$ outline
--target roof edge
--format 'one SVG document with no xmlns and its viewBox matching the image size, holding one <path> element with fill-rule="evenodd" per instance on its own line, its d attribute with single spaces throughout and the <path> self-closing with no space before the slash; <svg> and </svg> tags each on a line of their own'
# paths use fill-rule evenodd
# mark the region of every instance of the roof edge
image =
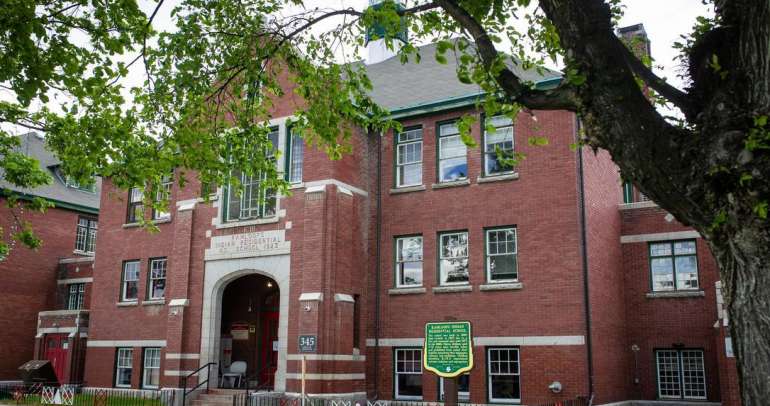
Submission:
<svg viewBox="0 0 770 406">
<path fill-rule="evenodd" d="M 59 200 L 25 193 L 11 190 L 11 192 L 21 199 L 26 200 L 31 200 L 36 197 L 43 199 L 54 204 L 54 208 L 60 208 L 97 215 L 99 214 L 99 208 L 80 205 L 79 204 L 66 202 Z M 8 193 L 0 192 L 0 196 L 6 197 Z"/>
</svg>

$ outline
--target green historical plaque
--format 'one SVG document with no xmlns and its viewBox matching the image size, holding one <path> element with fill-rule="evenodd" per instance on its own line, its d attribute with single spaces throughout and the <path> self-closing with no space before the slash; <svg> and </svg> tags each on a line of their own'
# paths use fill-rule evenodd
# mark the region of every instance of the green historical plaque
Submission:
<svg viewBox="0 0 770 406">
<path fill-rule="evenodd" d="M 449 378 L 456 377 L 472 369 L 473 361 L 471 323 L 467 321 L 452 321 L 450 322 L 430 322 L 425 325 L 425 335 L 423 357 L 423 364 L 425 369 L 433 372 L 442 377 Z"/>
</svg>

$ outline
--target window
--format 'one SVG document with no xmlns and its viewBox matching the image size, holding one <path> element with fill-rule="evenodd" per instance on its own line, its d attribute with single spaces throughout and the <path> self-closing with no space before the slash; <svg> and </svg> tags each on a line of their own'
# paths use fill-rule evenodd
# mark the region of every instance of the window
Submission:
<svg viewBox="0 0 770 406">
<path fill-rule="evenodd" d="M 85 292 L 85 283 L 68 284 L 69 288 L 67 304 L 67 310 L 78 310 L 83 308 Z"/>
<path fill-rule="evenodd" d="M 400 399 L 422 400 L 422 349 L 395 349 L 395 398 Z"/>
<path fill-rule="evenodd" d="M 446 233 L 439 236 L 440 242 L 439 265 L 440 270 L 439 275 L 441 285 L 466 284 L 469 282 L 468 261 L 468 232 L 458 232 L 456 233 Z"/>
<path fill-rule="evenodd" d="M 291 183 L 301 183 L 303 178 L 302 178 L 304 147 L 304 142 L 302 138 L 299 134 L 292 131 L 289 139 L 288 172 L 288 181 Z"/>
<path fill-rule="evenodd" d="M 396 138 L 396 187 L 402 187 L 420 185 L 422 184 L 422 154 L 423 140 L 422 128 L 413 128 L 398 134 Z"/>
<path fill-rule="evenodd" d="M 130 387 L 131 385 L 133 357 L 133 349 L 129 348 L 118 348 L 116 358 L 116 376 L 115 387 Z"/>
<path fill-rule="evenodd" d="M 79 217 L 78 221 L 76 239 L 76 245 L 75 250 L 91 254 L 95 252 L 95 242 L 97 233 L 98 223 L 96 220 L 83 217 Z"/>
<path fill-rule="evenodd" d="M 121 301 L 126 302 L 138 301 L 138 284 L 140 271 L 139 270 L 139 261 L 126 261 L 123 265 L 122 283 L 121 290 Z"/>
<path fill-rule="evenodd" d="M 353 335 L 353 348 L 360 348 L 360 305 L 360 295 L 353 295 Z"/>
<path fill-rule="evenodd" d="M 488 348 L 487 353 L 489 401 L 493 403 L 507 403 L 520 401 L 520 373 L 519 352 L 518 348 Z"/>
<path fill-rule="evenodd" d="M 92 178 L 88 183 L 82 184 L 73 177 L 60 173 L 63 179 L 66 186 L 72 188 L 77 189 L 81 191 L 92 193 L 96 193 L 96 179 Z"/>
<path fill-rule="evenodd" d="M 649 247 L 650 259 L 650 266 L 653 291 L 670 291 L 699 289 L 696 244 L 695 240 L 681 240 L 661 243 L 650 243 Z"/>
<path fill-rule="evenodd" d="M 635 202 L 634 201 L 634 189 L 633 185 L 629 182 L 624 182 L 623 185 L 622 189 L 623 193 L 623 203 L 627 204 Z"/>
<path fill-rule="evenodd" d="M 170 204 L 169 200 L 170 198 L 171 188 L 173 184 L 173 176 L 170 174 L 165 176 L 161 179 L 161 183 L 156 187 L 154 200 L 156 204 L 157 203 L 165 201 L 168 204 Z M 153 207 L 152 218 L 154 220 L 164 220 L 170 218 L 170 212 L 159 210 Z"/>
<path fill-rule="evenodd" d="M 503 228 L 486 230 L 486 265 L 487 281 L 491 282 L 512 281 L 517 280 L 517 232 L 516 228 Z"/>
<path fill-rule="evenodd" d="M 413 287 L 422 285 L 423 251 L 423 238 L 420 236 L 412 236 L 410 237 L 402 237 L 396 239 L 396 287 Z"/>
<path fill-rule="evenodd" d="M 703 400 L 707 398 L 703 351 L 690 349 L 682 350 L 667 349 L 656 351 L 658 390 L 658 396 L 662 399 L 692 399 Z"/>
<path fill-rule="evenodd" d="M 167 258 L 161 258 L 159 259 L 152 259 L 150 262 L 150 271 L 148 284 L 149 300 L 159 300 L 164 298 L 166 280 Z"/>
<path fill-rule="evenodd" d="M 274 190 L 262 187 L 261 183 L 266 180 L 266 174 L 259 174 L 249 175 L 240 171 L 233 172 L 233 177 L 239 179 L 241 190 L 231 185 L 226 188 L 224 209 L 223 214 L 224 221 L 235 221 L 271 217 L 276 214 L 276 196 Z M 278 144 L 278 128 L 275 128 L 268 134 L 268 138 L 274 148 L 266 152 L 268 159 L 274 159 L 274 155 Z"/>
<path fill-rule="evenodd" d="M 128 206 L 127 223 L 134 223 L 138 222 L 142 219 L 144 215 L 143 206 L 143 192 L 142 188 L 136 187 L 129 190 L 128 202 Z"/>
<path fill-rule="evenodd" d="M 495 175 L 511 172 L 513 168 L 509 163 L 501 162 L 500 157 L 507 159 L 513 159 L 514 138 L 513 125 L 512 121 L 509 117 L 501 116 L 498 116 L 487 119 L 487 128 L 494 127 L 495 132 L 489 132 L 485 130 L 484 143 L 484 173 L 486 176 Z"/>
<path fill-rule="evenodd" d="M 459 376 L 458 379 L 458 402 L 470 402 L 469 384 L 470 380 L 470 376 L 469 372 Z M 440 386 L 440 401 L 444 401 L 444 379 L 439 378 Z"/>
<path fill-rule="evenodd" d="M 149 389 L 156 389 L 159 387 L 160 373 L 160 348 L 145 348 L 144 351 L 143 374 L 142 379 L 142 387 Z"/>
<path fill-rule="evenodd" d="M 467 161 L 466 146 L 462 140 L 455 122 L 439 125 L 438 150 L 438 162 L 439 182 L 445 182 L 463 179 L 467 178 Z"/>
</svg>

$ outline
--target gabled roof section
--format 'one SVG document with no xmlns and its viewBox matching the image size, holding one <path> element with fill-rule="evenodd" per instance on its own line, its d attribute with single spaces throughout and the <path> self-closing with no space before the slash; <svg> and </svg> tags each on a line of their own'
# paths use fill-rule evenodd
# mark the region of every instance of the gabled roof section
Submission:
<svg viewBox="0 0 770 406">
<path fill-rule="evenodd" d="M 70 209 L 97 214 L 99 209 L 102 178 L 96 177 L 95 192 L 86 191 L 67 185 L 58 170 L 61 162 L 46 146 L 43 138 L 34 133 L 20 135 L 20 145 L 16 150 L 38 160 L 41 168 L 51 176 L 52 180 L 51 184 L 32 189 L 26 188 L 20 188 L 5 181 L 2 173 L 0 171 L 0 189 L 8 189 L 24 195 L 41 197 L 52 201 L 57 207 Z"/>
<path fill-rule="evenodd" d="M 442 64 L 435 60 L 436 43 L 418 47 L 422 60 L 418 63 L 411 57 L 408 63 L 402 64 L 398 57 L 393 57 L 378 63 L 364 66 L 373 86 L 371 95 L 375 102 L 391 111 L 395 116 L 410 112 L 420 112 L 423 107 L 443 105 L 451 108 L 458 103 L 471 104 L 484 93 L 476 84 L 464 84 L 458 80 L 456 71 L 458 64 L 457 56 L 449 50 L 445 55 L 448 63 Z M 537 84 L 558 82 L 562 76 L 559 72 L 547 70 L 540 73 L 533 69 L 524 70 L 514 64 L 509 64 L 514 73 L 523 81 Z"/>
</svg>

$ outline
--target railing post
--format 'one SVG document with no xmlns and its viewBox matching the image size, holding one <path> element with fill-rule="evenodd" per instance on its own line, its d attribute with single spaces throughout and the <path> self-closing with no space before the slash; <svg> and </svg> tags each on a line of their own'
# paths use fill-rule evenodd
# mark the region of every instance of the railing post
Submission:
<svg viewBox="0 0 770 406">
<path fill-rule="evenodd" d="M 186 376 L 182 378 L 182 385 L 183 395 L 182 402 L 182 406 L 185 406 L 186 404 L 186 394 L 187 382 L 187 378 Z"/>
<path fill-rule="evenodd" d="M 206 393 L 209 393 L 210 385 L 209 380 L 210 382 L 210 375 L 211 363 L 210 363 L 208 365 L 207 363 L 207 368 L 206 387 Z"/>
</svg>

